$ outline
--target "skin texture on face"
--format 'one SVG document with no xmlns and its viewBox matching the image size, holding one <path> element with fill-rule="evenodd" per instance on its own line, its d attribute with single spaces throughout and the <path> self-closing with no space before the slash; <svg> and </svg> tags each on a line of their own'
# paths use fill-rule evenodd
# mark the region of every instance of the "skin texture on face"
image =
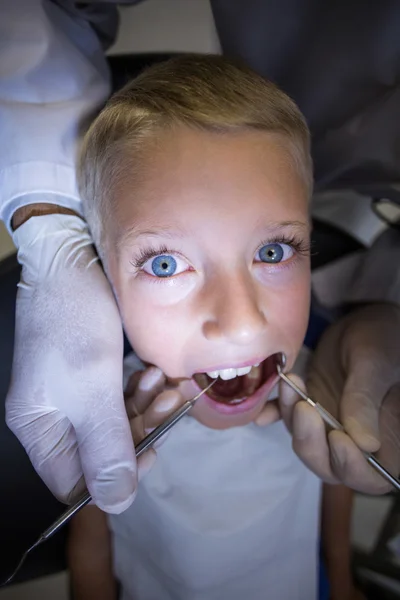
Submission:
<svg viewBox="0 0 400 600">
<path fill-rule="evenodd" d="M 310 234 L 307 191 L 290 152 L 288 142 L 278 135 L 253 131 L 220 134 L 182 128 L 159 133 L 151 152 L 146 154 L 145 174 L 140 183 L 125 181 L 115 192 L 113 218 L 106 224 L 107 234 L 106 258 L 109 277 L 114 288 L 126 332 L 135 351 L 144 362 L 158 366 L 188 399 L 198 391 L 192 374 L 259 362 L 276 352 L 286 353 L 288 368 L 292 366 L 303 342 L 308 319 L 310 290 L 309 238 Z M 265 398 L 249 411 L 240 414 L 226 415 L 216 412 L 206 401 L 199 400 L 191 414 L 208 427 L 221 428 L 243 425 L 254 420 L 265 402 Z M 280 262 L 268 262 L 271 251 L 278 254 Z"/>
</svg>

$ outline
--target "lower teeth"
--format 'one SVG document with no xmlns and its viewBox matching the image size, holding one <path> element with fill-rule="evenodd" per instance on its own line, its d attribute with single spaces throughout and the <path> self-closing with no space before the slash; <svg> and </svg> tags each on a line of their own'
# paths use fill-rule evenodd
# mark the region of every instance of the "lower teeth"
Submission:
<svg viewBox="0 0 400 600">
<path fill-rule="evenodd" d="M 226 403 L 228 404 L 232 404 L 234 405 L 239 404 L 241 403 L 247 399 L 247 397 L 242 397 L 244 398 L 238 398 L 231 400 L 227 400 Z"/>
</svg>

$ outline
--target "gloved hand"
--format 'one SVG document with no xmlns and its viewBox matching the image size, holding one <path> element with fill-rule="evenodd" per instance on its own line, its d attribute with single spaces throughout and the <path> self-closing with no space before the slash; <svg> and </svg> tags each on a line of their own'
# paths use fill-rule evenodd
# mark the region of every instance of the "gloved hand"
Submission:
<svg viewBox="0 0 400 600">
<path fill-rule="evenodd" d="M 125 391 L 126 409 L 130 423 L 131 431 L 135 446 L 140 442 L 155 428 L 160 425 L 176 410 L 185 403 L 182 395 L 175 389 L 165 389 L 166 379 L 162 371 L 154 365 L 141 372 L 137 372 L 132 375 Z M 140 480 L 154 465 L 156 457 L 156 451 L 168 436 L 169 431 L 148 450 L 138 458 L 138 476 Z"/>
<path fill-rule="evenodd" d="M 82 473 L 95 503 L 104 511 L 117 513 L 126 509 L 133 500 L 136 487 L 136 462 L 129 423 L 125 410 L 122 384 L 123 338 L 120 316 L 109 284 L 98 262 L 86 224 L 77 216 L 54 214 L 29 219 L 14 232 L 14 242 L 19 249 L 18 257 L 22 270 L 17 297 L 15 343 L 12 378 L 6 402 L 6 422 L 25 448 L 35 469 L 56 497 L 70 503 L 83 489 Z"/>
<path fill-rule="evenodd" d="M 365 460 L 360 450 L 374 452 L 385 467 L 397 477 L 400 470 L 400 307 L 388 304 L 374 304 L 357 309 L 337 322 L 325 332 L 311 361 L 307 386 L 309 395 L 327 409 L 342 423 L 347 433 L 332 430 L 327 436 L 325 426 L 317 411 L 299 399 L 296 393 L 282 382 L 280 400 L 281 415 L 293 436 L 293 448 L 306 465 L 325 481 L 333 483 L 339 481 L 356 490 L 372 494 L 381 494 L 393 489 Z M 298 378 L 292 378 L 301 385 Z"/>
</svg>

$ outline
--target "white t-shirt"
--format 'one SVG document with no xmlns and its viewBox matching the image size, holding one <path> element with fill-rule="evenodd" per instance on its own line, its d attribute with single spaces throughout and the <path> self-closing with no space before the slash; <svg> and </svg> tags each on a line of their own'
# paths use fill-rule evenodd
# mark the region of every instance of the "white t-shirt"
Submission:
<svg viewBox="0 0 400 600">
<path fill-rule="evenodd" d="M 123 588 L 121 600 L 314 600 L 317 596 L 320 482 L 298 459 L 291 448 L 291 439 L 282 422 L 263 428 L 253 425 L 220 431 L 208 429 L 190 417 L 184 417 L 175 427 L 158 451 L 158 458 L 153 469 L 140 483 L 137 497 L 132 506 L 121 515 L 109 515 L 109 523 L 113 532 L 114 562 L 115 573 Z"/>
</svg>

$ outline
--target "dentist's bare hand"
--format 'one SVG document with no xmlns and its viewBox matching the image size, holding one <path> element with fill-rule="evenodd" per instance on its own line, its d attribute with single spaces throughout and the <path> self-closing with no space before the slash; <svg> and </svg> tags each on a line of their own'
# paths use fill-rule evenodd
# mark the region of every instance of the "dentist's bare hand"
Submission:
<svg viewBox="0 0 400 600">
<path fill-rule="evenodd" d="M 397 477 L 400 470 L 400 307 L 388 304 L 376 304 L 358 308 L 325 331 L 311 362 L 307 386 L 309 395 L 323 406 L 341 422 L 347 433 L 327 430 L 317 411 L 302 401 L 287 385 L 281 384 L 280 407 L 282 416 L 293 437 L 293 448 L 305 464 L 326 482 L 340 482 L 358 491 L 373 494 L 384 494 L 393 488 L 366 462 L 361 450 L 375 453 L 384 466 Z"/>
</svg>

